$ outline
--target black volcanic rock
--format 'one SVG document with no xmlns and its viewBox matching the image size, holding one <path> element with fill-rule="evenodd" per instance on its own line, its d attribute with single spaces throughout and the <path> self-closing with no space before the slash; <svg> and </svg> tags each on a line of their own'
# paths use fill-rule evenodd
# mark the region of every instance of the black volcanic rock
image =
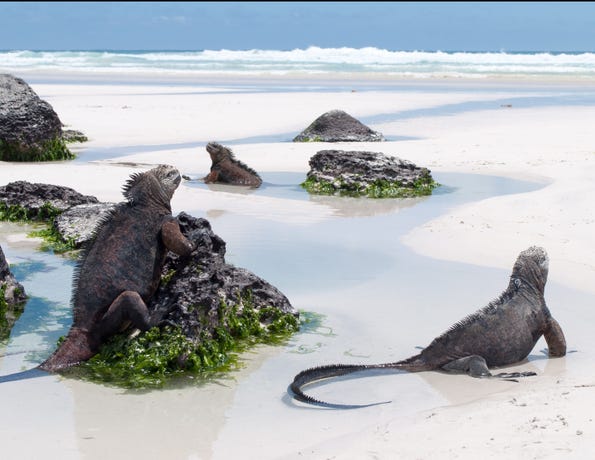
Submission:
<svg viewBox="0 0 595 460">
<path fill-rule="evenodd" d="M 53 218 L 57 212 L 61 212 L 73 206 L 88 203 L 98 203 L 98 199 L 92 196 L 83 195 L 71 188 L 48 184 L 36 183 L 32 183 L 25 181 L 16 181 L 0 187 L 0 210 L 6 210 L 19 207 L 23 209 L 26 215 L 21 216 L 26 219 L 42 219 Z"/>
<path fill-rule="evenodd" d="M 52 159 L 67 159 L 75 157 L 67 148 L 62 139 L 62 124 L 58 116 L 49 103 L 41 99 L 24 80 L 8 74 L 0 74 L 0 160 L 7 161 L 36 161 Z"/>
<path fill-rule="evenodd" d="M 307 179 L 302 185 L 312 193 L 333 194 L 341 194 L 354 196 L 365 195 L 376 198 L 395 197 L 406 197 L 432 194 L 431 190 L 437 185 L 433 180 L 429 169 L 417 166 L 412 162 L 383 154 L 378 152 L 330 150 L 322 150 L 313 155 L 309 162 L 311 168 L 307 175 Z"/>
<path fill-rule="evenodd" d="M 350 115 L 343 111 L 339 110 L 334 110 L 325 113 L 319 117 L 301 133 L 292 140 L 295 142 L 360 142 L 381 141 L 385 140 L 382 134 L 371 129 Z"/>
<path fill-rule="evenodd" d="M 177 217 L 182 233 L 191 241 L 197 245 L 197 250 L 185 259 L 169 253 L 162 271 L 165 278 L 151 301 L 149 308 L 157 318 L 161 318 L 180 327 L 186 336 L 196 339 L 213 334 L 215 328 L 221 326 L 220 310 L 222 303 L 227 305 L 242 304 L 248 295 L 252 307 L 258 310 L 272 307 L 282 313 L 287 313 L 297 316 L 297 312 L 291 305 L 288 299 L 278 289 L 249 271 L 226 263 L 224 257 L 226 249 L 226 243 L 213 232 L 209 223 L 206 219 L 194 217 L 182 212 Z M 167 278 L 172 273 L 171 279 Z"/>
</svg>

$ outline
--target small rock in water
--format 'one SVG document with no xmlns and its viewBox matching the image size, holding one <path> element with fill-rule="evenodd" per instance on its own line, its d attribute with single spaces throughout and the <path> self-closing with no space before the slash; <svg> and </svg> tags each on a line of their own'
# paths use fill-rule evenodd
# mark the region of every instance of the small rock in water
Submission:
<svg viewBox="0 0 595 460">
<path fill-rule="evenodd" d="M 432 189 L 437 186 L 432 177 L 429 169 L 417 166 L 409 161 L 386 155 L 378 152 L 358 151 L 324 150 L 314 155 L 309 162 L 311 169 L 308 173 L 306 181 L 302 185 L 309 191 L 313 193 L 350 195 L 355 196 L 365 195 L 374 198 L 419 196 L 431 194 Z"/>
</svg>

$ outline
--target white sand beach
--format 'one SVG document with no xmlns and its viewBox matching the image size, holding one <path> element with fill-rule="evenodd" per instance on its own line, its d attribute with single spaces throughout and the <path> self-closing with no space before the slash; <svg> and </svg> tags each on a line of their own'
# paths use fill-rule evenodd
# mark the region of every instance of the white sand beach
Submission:
<svg viewBox="0 0 595 460">
<path fill-rule="evenodd" d="M 591 458 L 595 452 L 595 348 L 593 341 L 595 282 L 595 129 L 595 86 L 581 82 L 470 80 L 384 81 L 375 86 L 358 79 L 329 83 L 312 80 L 275 82 L 266 79 L 210 84 L 189 80 L 108 84 L 62 79 L 40 81 L 32 74 L 23 76 L 42 99 L 49 101 L 67 127 L 85 132 L 90 141 L 74 148 L 79 158 L 69 162 L 36 164 L 0 162 L 0 185 L 19 180 L 65 185 L 104 201 L 121 201 L 121 186 L 131 173 L 161 163 L 172 164 L 193 180 L 183 182 L 172 200 L 174 214 L 183 211 L 209 219 L 215 232 L 227 242 L 227 261 L 253 271 L 283 291 L 297 309 L 324 315 L 322 327 L 297 334 L 286 347 L 261 347 L 246 356 L 246 366 L 226 381 L 138 394 L 55 376 L 0 384 L 0 450 L 3 458 L 118 459 L 360 459 Z M 551 262 L 545 301 L 564 330 L 571 353 L 560 359 L 546 359 L 542 338 L 528 360 L 510 369 L 535 370 L 538 375 L 514 383 L 435 373 L 381 375 L 329 382 L 308 391 L 326 400 L 357 403 L 392 400 L 387 404 L 348 412 L 307 407 L 291 401 L 285 390 L 297 371 L 320 364 L 395 361 L 410 356 L 458 320 L 488 303 L 506 287 L 513 263 L 520 252 L 533 244 L 546 248 Z M 295 187 L 308 171 L 308 159 L 317 151 L 329 148 L 380 151 L 428 167 L 448 191 L 422 200 L 373 202 L 308 196 Z M 291 139 L 323 112 L 342 109 L 388 137 L 384 143 L 291 143 Z M 210 140 L 231 146 L 239 159 L 260 173 L 268 187 L 257 192 L 204 185 L 198 179 L 209 173 L 210 159 L 204 147 Z M 0 243 L 9 257 L 17 253 L 24 236 L 12 227 L 0 227 Z M 1 358 L 1 375 L 35 365 L 17 355 Z M 531 191 L 517 193 L 518 181 L 529 182 Z M 56 283 L 68 290 L 72 280 L 56 278 Z M 28 280 L 26 289 L 41 289 Z"/>
</svg>

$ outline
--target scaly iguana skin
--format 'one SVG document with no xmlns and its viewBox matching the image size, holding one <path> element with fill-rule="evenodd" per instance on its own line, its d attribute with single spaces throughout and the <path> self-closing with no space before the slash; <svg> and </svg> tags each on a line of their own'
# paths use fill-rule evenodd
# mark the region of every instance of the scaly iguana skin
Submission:
<svg viewBox="0 0 595 460">
<path fill-rule="evenodd" d="M 210 173 L 203 179 L 205 183 L 222 183 L 234 185 L 241 185 L 250 186 L 256 188 L 262 184 L 262 180 L 258 173 L 240 161 L 236 159 L 232 151 L 218 143 L 214 142 L 209 142 L 205 148 L 210 155 L 212 162 Z"/>
<path fill-rule="evenodd" d="M 317 367 L 303 371 L 296 376 L 290 388 L 295 398 L 303 402 L 331 408 L 357 408 L 371 405 L 348 405 L 325 403 L 303 393 L 302 387 L 317 381 L 358 371 L 370 369 L 393 369 L 411 372 L 438 370 L 467 373 L 474 377 L 492 377 L 511 378 L 534 375 L 534 373 L 503 373 L 492 376 L 488 368 L 508 365 L 521 361 L 527 357 L 541 336 L 545 337 L 551 357 L 560 357 L 566 355 L 566 342 L 562 330 L 557 322 L 551 315 L 544 298 L 544 292 L 548 271 L 548 258 L 544 248 L 530 247 L 519 255 L 514 265 L 508 288 L 497 299 L 475 313 L 454 324 L 450 329 L 436 338 L 417 355 L 395 363 L 351 365 L 334 364 Z"/>
<path fill-rule="evenodd" d="M 160 281 L 161 269 L 168 249 L 182 256 L 190 254 L 195 247 L 181 234 L 177 221 L 172 217 L 170 201 L 181 180 L 178 170 L 168 165 L 161 165 L 146 172 L 133 174 L 123 188 L 123 193 L 127 201 L 118 204 L 106 219 L 99 224 L 94 238 L 84 250 L 79 260 L 73 279 L 73 324 L 65 340 L 53 354 L 38 367 L 47 371 L 57 371 L 89 359 L 95 354 L 107 338 L 131 324 L 138 329 L 146 330 L 153 326 L 147 306 L 149 300 L 156 290 Z"/>
</svg>

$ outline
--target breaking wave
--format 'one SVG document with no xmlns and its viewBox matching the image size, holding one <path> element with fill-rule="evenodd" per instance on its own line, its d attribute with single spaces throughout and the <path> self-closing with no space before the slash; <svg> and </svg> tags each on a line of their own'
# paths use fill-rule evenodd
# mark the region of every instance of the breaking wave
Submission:
<svg viewBox="0 0 595 460">
<path fill-rule="evenodd" d="M 367 74 L 409 78 L 469 77 L 474 78 L 501 76 L 551 76 L 584 78 L 595 77 L 595 53 L 585 52 L 552 53 L 544 52 L 458 52 L 392 51 L 370 47 L 366 48 L 330 48 L 310 47 L 288 51 L 266 50 L 255 50 L 235 51 L 231 50 L 171 51 L 0 51 L 0 72 L 14 72 L 27 70 L 42 71 L 130 73 L 160 74 L 158 73 L 253 75 L 302 75 L 331 76 L 335 74 Z"/>
</svg>

